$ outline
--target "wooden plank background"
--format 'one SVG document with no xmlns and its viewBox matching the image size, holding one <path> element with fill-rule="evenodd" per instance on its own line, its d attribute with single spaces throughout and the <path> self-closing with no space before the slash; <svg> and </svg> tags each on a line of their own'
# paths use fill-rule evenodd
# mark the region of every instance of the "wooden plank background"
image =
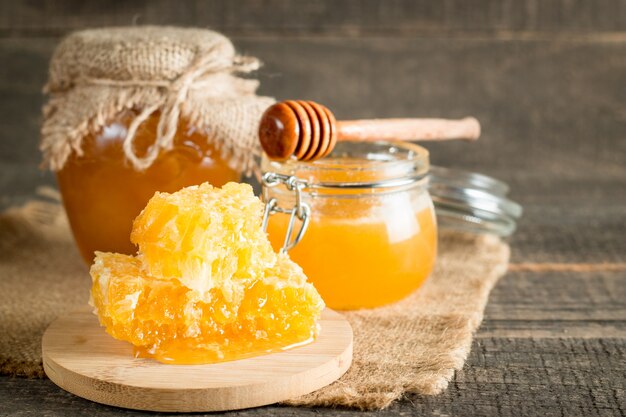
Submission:
<svg viewBox="0 0 626 417">
<path fill-rule="evenodd" d="M 626 128 L 626 0 L 444 0 L 435 2 L 418 0 L 221 1 L 114 1 L 45 0 L 0 2 L 0 208 L 31 198 L 38 185 L 55 183 L 51 174 L 39 171 L 38 133 L 48 61 L 56 43 L 67 32 L 87 27 L 135 24 L 169 24 L 216 28 L 231 37 L 239 51 L 260 57 L 266 63 L 259 73 L 261 93 L 281 98 L 306 98 L 326 103 L 341 118 L 403 116 L 478 117 L 484 127 L 479 144 L 451 143 L 429 146 L 434 164 L 479 171 L 507 181 L 512 186 L 512 197 L 523 204 L 526 212 L 512 241 L 513 270 L 494 291 L 467 365 L 442 396 L 431 398 L 413 396 L 376 415 L 571 415 L 602 416 L 626 414 Z M 0 378 L 0 414 L 43 413 L 50 415 L 112 415 L 120 410 L 94 405 L 58 390 L 48 381 Z M 362 414 L 349 412 L 274 407 L 242 412 L 238 415 Z"/>
</svg>

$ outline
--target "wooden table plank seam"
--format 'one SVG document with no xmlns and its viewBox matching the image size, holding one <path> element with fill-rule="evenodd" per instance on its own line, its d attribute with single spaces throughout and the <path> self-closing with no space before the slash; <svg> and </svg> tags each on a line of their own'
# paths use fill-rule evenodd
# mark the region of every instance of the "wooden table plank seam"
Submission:
<svg viewBox="0 0 626 417">
<path fill-rule="evenodd" d="M 536 263 L 531 263 L 522 262 L 509 264 L 508 270 L 512 272 L 596 272 L 615 272 L 626 271 L 626 263 L 558 263 L 554 262 Z"/>
</svg>

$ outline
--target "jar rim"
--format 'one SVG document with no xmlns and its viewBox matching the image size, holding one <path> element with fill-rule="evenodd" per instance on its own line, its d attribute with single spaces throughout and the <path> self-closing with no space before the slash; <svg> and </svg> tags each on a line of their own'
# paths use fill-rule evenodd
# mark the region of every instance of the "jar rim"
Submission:
<svg viewBox="0 0 626 417">
<path fill-rule="evenodd" d="M 337 142 L 336 147 L 330 155 L 314 162 L 305 162 L 292 159 L 285 161 L 277 161 L 269 160 L 264 154 L 261 165 L 263 173 L 271 172 L 282 175 L 295 176 L 306 183 L 306 187 L 315 189 L 326 188 L 360 189 L 367 188 L 393 188 L 412 184 L 425 178 L 429 170 L 429 152 L 425 148 L 409 142 L 397 141 L 370 141 L 366 142 L 348 141 Z"/>
</svg>

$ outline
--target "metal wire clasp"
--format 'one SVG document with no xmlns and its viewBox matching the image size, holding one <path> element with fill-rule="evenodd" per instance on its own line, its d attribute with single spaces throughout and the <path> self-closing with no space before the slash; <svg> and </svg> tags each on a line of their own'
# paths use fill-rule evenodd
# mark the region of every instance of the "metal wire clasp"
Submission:
<svg viewBox="0 0 626 417">
<path fill-rule="evenodd" d="M 262 177 L 263 192 L 262 196 L 265 203 L 265 207 L 262 224 L 263 231 L 266 231 L 270 214 L 279 213 L 290 214 L 290 217 L 283 245 L 279 252 L 285 253 L 297 245 L 301 240 L 305 233 L 309 223 L 310 217 L 310 209 L 309 205 L 302 201 L 302 189 L 307 185 L 306 181 L 300 179 L 294 176 L 288 176 L 271 172 L 267 172 Z M 268 190 L 273 187 L 282 184 L 290 191 L 295 192 L 295 205 L 290 208 L 279 207 L 277 198 L 273 197 L 268 200 L 269 195 Z M 292 238 L 296 217 L 301 223 L 300 228 L 294 238 Z"/>
</svg>

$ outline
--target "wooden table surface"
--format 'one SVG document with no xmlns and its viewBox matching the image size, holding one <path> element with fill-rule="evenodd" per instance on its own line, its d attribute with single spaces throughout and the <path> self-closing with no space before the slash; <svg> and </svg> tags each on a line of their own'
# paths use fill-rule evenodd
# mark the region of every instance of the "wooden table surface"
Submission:
<svg viewBox="0 0 626 417">
<path fill-rule="evenodd" d="M 237 412 L 232 415 L 378 415 L 625 416 L 626 408 L 626 3 L 619 1 L 554 0 L 506 2 L 486 0 L 463 2 L 325 0 L 306 2 L 261 1 L 159 2 L 88 2 L 60 1 L 0 2 L 0 207 L 7 207 L 32 197 L 38 184 L 55 184 L 52 175 L 38 171 L 38 125 L 48 59 L 59 37 L 73 29 L 114 24 L 147 23 L 211 26 L 231 36 L 239 50 L 261 57 L 266 64 L 260 73 L 262 93 L 282 98 L 307 98 L 327 104 L 340 118 L 406 116 L 477 117 L 483 124 L 483 138 L 476 144 L 450 143 L 429 146 L 434 164 L 478 171 L 509 182 L 513 197 L 526 208 L 517 233 L 511 239 L 512 269 L 494 290 L 465 368 L 456 374 L 447 391 L 436 397 L 409 396 L 381 412 L 362 413 L 348 410 L 304 409 L 275 406 Z M 0 415 L 99 416 L 142 414 L 91 403 L 60 390 L 49 381 L 0 377 Z"/>
</svg>

